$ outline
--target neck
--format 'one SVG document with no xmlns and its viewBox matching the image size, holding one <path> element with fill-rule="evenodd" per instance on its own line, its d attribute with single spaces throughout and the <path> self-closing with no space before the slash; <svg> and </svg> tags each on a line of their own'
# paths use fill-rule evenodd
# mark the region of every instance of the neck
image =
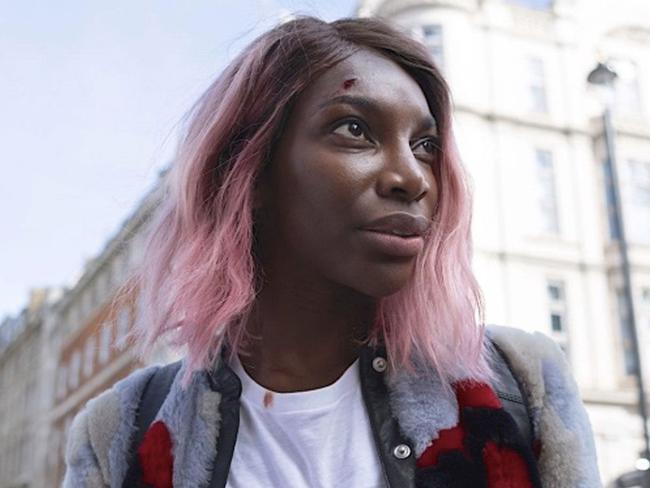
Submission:
<svg viewBox="0 0 650 488">
<path fill-rule="evenodd" d="M 292 285 L 289 280 L 282 280 L 278 285 L 267 281 L 258 298 L 246 326 L 250 339 L 247 344 L 246 353 L 240 356 L 243 366 L 255 381 L 268 389 L 279 392 L 301 391 L 323 387 L 335 382 L 358 356 L 361 345 L 373 320 L 376 304 L 374 300 L 349 290 L 343 290 L 339 287 Z"/>
</svg>

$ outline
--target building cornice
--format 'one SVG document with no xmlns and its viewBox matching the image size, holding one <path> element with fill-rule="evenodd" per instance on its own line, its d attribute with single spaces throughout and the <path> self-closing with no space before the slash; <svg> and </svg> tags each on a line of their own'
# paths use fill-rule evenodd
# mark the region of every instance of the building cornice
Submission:
<svg viewBox="0 0 650 488">
<path fill-rule="evenodd" d="M 445 8 L 458 9 L 469 12 L 473 12 L 479 8 L 479 4 L 478 0 L 384 0 L 377 1 L 367 0 L 361 2 L 357 10 L 357 14 L 362 17 L 370 16 L 389 17 L 407 10 L 418 8 Z"/>
<path fill-rule="evenodd" d="M 474 115 L 485 119 L 490 122 L 496 122 L 507 123 L 521 127 L 551 131 L 561 133 L 567 136 L 579 135 L 592 137 L 599 136 L 601 129 L 592 123 L 582 126 L 558 123 L 547 117 L 542 116 L 538 117 L 483 110 L 461 103 L 456 103 L 453 110 L 458 113 Z M 616 118 L 613 122 L 615 130 L 618 136 L 624 136 L 632 138 L 650 141 L 650 124 L 645 124 L 638 121 L 633 121 L 622 118 Z"/>
<path fill-rule="evenodd" d="M 627 25 L 616 27 L 606 33 L 606 37 L 642 44 L 646 47 L 650 42 L 650 28 L 639 25 Z"/>
<path fill-rule="evenodd" d="M 523 263 L 528 264 L 543 265 L 547 267 L 560 267 L 567 270 L 572 269 L 578 271 L 604 271 L 607 265 L 603 262 L 593 261 L 586 261 L 583 259 L 576 260 L 559 258 L 554 254 L 543 255 L 539 253 L 526 253 L 518 251 L 506 250 L 497 250 L 482 248 L 476 244 L 474 254 L 477 256 L 482 256 L 490 258 L 495 258 L 501 261 L 506 261 Z"/>
<path fill-rule="evenodd" d="M 579 135 L 592 136 L 593 134 L 587 127 L 565 124 L 559 124 L 546 117 L 537 117 L 484 110 L 481 110 L 471 106 L 459 103 L 454 106 L 454 110 L 459 113 L 474 115 L 485 119 L 490 122 L 510 123 L 519 127 L 552 131 L 568 135 Z"/>
<path fill-rule="evenodd" d="M 586 389 L 581 391 L 581 397 L 587 406 L 615 406 L 633 408 L 637 408 L 638 403 L 637 392 L 633 389 L 624 389 L 620 388 L 613 390 L 596 390 Z"/>
</svg>

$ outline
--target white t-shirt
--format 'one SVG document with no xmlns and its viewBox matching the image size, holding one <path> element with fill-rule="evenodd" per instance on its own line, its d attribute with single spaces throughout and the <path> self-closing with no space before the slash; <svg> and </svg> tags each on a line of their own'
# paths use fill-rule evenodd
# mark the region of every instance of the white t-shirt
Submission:
<svg viewBox="0 0 650 488">
<path fill-rule="evenodd" d="M 357 359 L 334 384 L 314 390 L 288 393 L 271 392 L 254 381 L 243 368 L 237 358 L 231 366 L 242 382 L 242 392 L 240 408 L 240 424 L 226 488 L 338 488 L 343 487 L 366 488 L 385 488 L 386 484 L 362 396 Z"/>
</svg>

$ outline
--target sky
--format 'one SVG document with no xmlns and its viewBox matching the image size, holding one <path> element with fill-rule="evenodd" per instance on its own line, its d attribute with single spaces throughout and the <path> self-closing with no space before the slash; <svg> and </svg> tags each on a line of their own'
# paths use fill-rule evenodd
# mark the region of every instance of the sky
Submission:
<svg viewBox="0 0 650 488">
<path fill-rule="evenodd" d="M 130 1 L 90 2 L 81 0 L 0 2 L 0 318 L 18 313 L 27 302 L 30 288 L 73 284 L 82 271 L 85 262 L 100 253 L 104 244 L 115 233 L 156 179 L 158 172 L 169 163 L 176 147 L 177 127 L 186 111 L 221 70 L 252 39 L 290 13 L 313 14 L 327 20 L 353 15 L 357 0 L 300 1 L 278 0 L 256 0 Z"/>
</svg>

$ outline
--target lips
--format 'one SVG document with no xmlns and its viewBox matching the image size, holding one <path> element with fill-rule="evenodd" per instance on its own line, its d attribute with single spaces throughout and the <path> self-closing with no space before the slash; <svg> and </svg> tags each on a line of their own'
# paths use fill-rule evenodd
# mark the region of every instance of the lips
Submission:
<svg viewBox="0 0 650 488">
<path fill-rule="evenodd" d="M 402 212 L 398 212 L 384 216 L 369 223 L 363 226 L 363 230 L 371 231 L 403 237 L 420 237 L 424 236 L 430 227 L 431 223 L 428 219 L 422 216 L 418 216 Z"/>
<path fill-rule="evenodd" d="M 424 243 L 424 236 L 430 228 L 430 221 L 424 217 L 401 212 L 387 215 L 373 221 L 361 228 L 364 241 L 374 252 L 384 256 L 390 256 L 396 258 L 413 258 L 423 251 Z"/>
</svg>

